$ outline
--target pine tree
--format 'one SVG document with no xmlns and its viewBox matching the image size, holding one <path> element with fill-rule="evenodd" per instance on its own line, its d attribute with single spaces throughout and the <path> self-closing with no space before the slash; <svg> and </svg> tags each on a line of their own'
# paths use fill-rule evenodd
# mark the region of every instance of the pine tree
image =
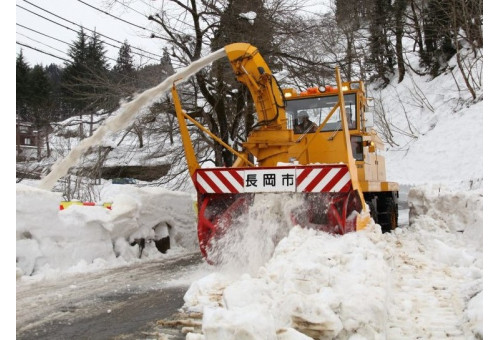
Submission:
<svg viewBox="0 0 500 340">
<path fill-rule="evenodd" d="M 79 32 L 76 41 L 72 44 L 68 53 L 71 58 L 71 62 L 67 63 L 62 76 L 62 86 L 66 101 L 76 110 L 75 114 L 82 113 L 82 111 L 91 112 L 101 108 L 107 107 L 107 93 L 109 89 L 107 82 L 108 76 L 108 65 L 105 54 L 106 52 L 98 34 L 94 31 L 91 37 L 87 37 L 82 28 Z"/>
<path fill-rule="evenodd" d="M 93 76 L 97 74 L 100 75 L 106 72 L 109 68 L 109 64 L 108 64 L 105 56 L 106 52 L 103 41 L 100 38 L 100 37 L 94 29 L 91 37 L 89 38 L 86 51 L 87 53 L 86 58 L 86 62 L 88 69 L 89 73 Z"/>
<path fill-rule="evenodd" d="M 16 59 L 16 113 L 24 120 L 28 120 L 28 116 L 29 94 L 30 96 L 29 87 L 29 74 L 31 70 L 29 64 L 24 60 L 24 56 L 21 49 Z"/>
<path fill-rule="evenodd" d="M 51 110 L 53 114 L 55 120 L 61 120 L 67 118 L 68 114 L 68 108 L 65 104 L 63 100 L 62 88 L 61 87 L 63 69 L 59 66 L 53 63 L 45 67 L 45 74 L 46 74 L 51 87 L 51 94 L 52 101 Z"/>
<path fill-rule="evenodd" d="M 131 52 L 131 48 L 126 39 L 120 48 L 116 63 L 113 70 L 120 74 L 129 76 L 134 72 L 133 58 Z"/>
<path fill-rule="evenodd" d="M 81 100 L 80 95 L 84 90 L 82 85 L 87 69 L 86 65 L 87 51 L 87 38 L 82 27 L 78 33 L 77 39 L 70 47 L 68 54 L 71 59 L 71 62 L 67 63 L 62 75 L 62 88 L 65 101 L 74 109 L 79 110 L 83 108 L 86 104 Z"/>
<path fill-rule="evenodd" d="M 30 104 L 31 120 L 34 124 L 34 126 L 38 132 L 36 136 L 37 156 L 38 160 L 40 160 L 42 155 L 41 151 L 43 135 L 48 136 L 50 129 L 50 123 L 53 119 L 51 110 L 50 109 L 52 99 L 51 94 L 51 85 L 42 65 L 35 65 L 29 75 L 30 81 Z M 49 144 L 47 139 L 45 139 L 47 143 L 47 153 L 50 154 Z"/>
<path fill-rule="evenodd" d="M 29 103 L 35 113 L 35 120 L 38 129 L 41 125 L 40 123 L 43 119 L 40 114 L 49 106 L 51 98 L 50 99 L 51 91 L 51 86 L 43 67 L 40 65 L 35 65 L 29 75 L 29 86 L 30 98 Z"/>
</svg>

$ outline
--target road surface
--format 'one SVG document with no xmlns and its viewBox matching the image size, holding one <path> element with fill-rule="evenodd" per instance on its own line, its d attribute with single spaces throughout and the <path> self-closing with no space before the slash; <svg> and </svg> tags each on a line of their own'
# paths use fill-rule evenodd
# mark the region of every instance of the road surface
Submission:
<svg viewBox="0 0 500 340">
<path fill-rule="evenodd" d="M 207 268 L 199 252 L 175 257 L 168 260 L 156 260 L 98 272 L 73 275 L 60 279 L 29 283 L 25 282 L 17 282 L 16 313 L 16 338 L 20 340 L 93 339 L 150 339 L 154 334 L 157 321 L 172 318 L 183 304 L 183 297 L 192 282 L 198 278 L 207 275 Z M 185 339 L 180 327 L 172 327 L 171 331 L 163 329 L 163 333 L 170 332 L 170 339 Z"/>
</svg>

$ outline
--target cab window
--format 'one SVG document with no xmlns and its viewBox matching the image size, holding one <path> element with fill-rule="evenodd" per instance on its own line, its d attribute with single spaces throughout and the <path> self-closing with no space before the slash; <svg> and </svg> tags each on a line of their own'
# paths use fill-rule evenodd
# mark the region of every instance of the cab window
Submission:
<svg viewBox="0 0 500 340">
<path fill-rule="evenodd" d="M 319 126 L 328 115 L 332 109 L 338 102 L 338 96 L 336 95 L 312 98 L 304 98 L 288 100 L 286 102 L 286 110 L 288 122 L 288 128 L 297 130 L 300 120 L 298 115 L 303 115 L 306 111 L 309 120 L 317 126 Z M 356 113 L 356 94 L 346 94 L 344 97 L 348 125 L 348 129 L 352 130 L 357 128 Z M 337 109 L 332 115 L 322 130 L 323 131 L 337 131 L 342 130 L 340 114 L 340 109 Z M 307 131 L 311 133 L 315 131 Z"/>
</svg>

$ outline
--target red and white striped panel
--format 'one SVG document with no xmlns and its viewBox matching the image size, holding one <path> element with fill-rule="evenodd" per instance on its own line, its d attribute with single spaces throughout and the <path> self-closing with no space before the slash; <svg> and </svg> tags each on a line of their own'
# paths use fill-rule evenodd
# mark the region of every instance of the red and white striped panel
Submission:
<svg viewBox="0 0 500 340">
<path fill-rule="evenodd" d="M 222 169 L 200 169 L 195 172 L 196 186 L 199 193 L 204 194 L 219 194 L 269 192 L 348 192 L 351 188 L 351 180 L 347 165 L 336 165 L 328 166 L 322 165 L 320 166 L 299 166 L 268 168 L 252 168 L 244 169 L 240 168 Z M 272 186 L 268 183 L 263 184 L 263 176 L 273 176 Z M 280 184 L 286 174 L 286 187 Z"/>
<path fill-rule="evenodd" d="M 303 168 L 301 167 L 296 169 L 296 192 L 346 192 L 350 190 L 351 184 L 350 175 L 347 166 L 341 166 L 339 167 L 309 167 Z"/>
<path fill-rule="evenodd" d="M 243 192 L 244 174 L 244 170 L 226 169 L 199 169 L 196 173 L 197 190 L 201 193 L 239 193 Z"/>
</svg>

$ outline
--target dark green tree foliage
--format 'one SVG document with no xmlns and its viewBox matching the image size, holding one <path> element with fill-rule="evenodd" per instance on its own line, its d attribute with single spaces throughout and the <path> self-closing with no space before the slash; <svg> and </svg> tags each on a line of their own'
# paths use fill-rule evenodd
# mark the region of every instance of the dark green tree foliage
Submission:
<svg viewBox="0 0 500 340">
<path fill-rule="evenodd" d="M 106 51 L 104 47 L 104 44 L 100 38 L 100 36 L 94 31 L 88 41 L 87 49 L 86 62 L 89 70 L 89 74 L 94 76 L 98 76 L 104 74 L 108 71 L 109 67 L 106 58 Z"/>
<path fill-rule="evenodd" d="M 71 106 L 76 111 L 72 114 L 76 114 L 84 112 L 92 112 L 101 109 L 109 109 L 116 106 L 116 100 L 110 101 L 107 95 L 109 91 L 109 87 L 108 80 L 109 76 L 108 65 L 105 54 L 106 52 L 100 39 L 99 35 L 95 32 L 89 37 L 86 36 L 82 28 L 78 34 L 76 42 L 74 41 L 68 53 L 71 58 L 71 62 L 67 63 L 62 76 L 62 86 L 64 95 L 66 100 Z"/>
<path fill-rule="evenodd" d="M 35 65 L 29 75 L 30 106 L 35 114 L 34 115 L 34 120 L 36 128 L 40 128 L 43 124 L 42 122 L 45 120 L 42 116 L 44 111 L 46 111 L 50 105 L 51 99 L 50 97 L 51 93 L 51 86 L 47 76 L 42 66 L 40 65 Z"/>
<path fill-rule="evenodd" d="M 131 52 L 131 48 L 126 39 L 120 48 L 118 56 L 115 65 L 113 69 L 116 72 L 122 75 L 131 76 L 134 70 L 133 59 Z"/>
<path fill-rule="evenodd" d="M 423 13 L 423 27 L 425 51 L 422 56 L 422 64 L 427 67 L 433 76 L 437 76 L 443 69 L 447 61 L 462 47 L 461 43 L 467 43 L 469 47 L 476 49 L 483 47 L 483 36 L 482 31 L 483 19 L 482 0 L 430 0 L 427 5 Z"/>
<path fill-rule="evenodd" d="M 16 59 L 16 111 L 19 116 L 24 120 L 28 120 L 28 108 L 30 95 L 29 84 L 29 79 L 30 67 L 28 63 L 24 60 L 23 54 L 21 50 Z"/>
<path fill-rule="evenodd" d="M 44 69 L 41 65 L 36 65 L 32 68 L 25 62 L 21 50 L 16 60 L 16 110 L 22 120 L 33 123 L 37 130 L 49 124 L 51 112 L 50 107 L 53 99 L 52 92 L 52 86 Z"/>
<path fill-rule="evenodd" d="M 116 63 L 112 70 L 111 75 L 112 84 L 115 84 L 114 88 L 118 92 L 114 94 L 118 97 L 122 96 L 128 96 L 135 92 L 137 87 L 139 83 L 137 79 L 137 71 L 134 67 L 133 62 L 133 58 L 131 50 L 131 47 L 125 39 L 125 41 L 120 48 L 116 62 Z"/>
<path fill-rule="evenodd" d="M 160 60 L 160 65 L 162 69 L 166 74 L 167 75 L 171 75 L 175 72 L 173 67 L 171 58 L 168 52 L 168 48 L 164 46 L 162 56 Z"/>
<path fill-rule="evenodd" d="M 82 28 L 79 32 L 77 38 L 73 43 L 69 50 L 68 54 L 71 58 L 71 62 L 66 64 L 62 77 L 62 87 L 65 100 L 70 104 L 70 106 L 79 111 L 85 107 L 86 103 L 80 98 L 79 93 L 84 91 L 83 80 L 84 82 L 84 76 L 87 71 L 86 63 L 87 49 L 87 37 Z"/>
<path fill-rule="evenodd" d="M 64 103 L 61 85 L 63 69 L 59 66 L 53 63 L 46 67 L 45 68 L 45 72 L 49 81 L 51 89 L 51 110 L 53 114 L 55 120 L 62 120 L 67 116 L 67 112 L 72 110 Z"/>
<path fill-rule="evenodd" d="M 389 77 L 393 74 L 394 62 L 394 54 L 389 37 L 391 12 L 391 4 L 390 0 L 373 0 L 371 11 L 369 28 L 370 36 L 369 40 L 370 48 L 370 54 L 367 61 L 373 71 L 373 78 L 382 80 L 384 84 L 388 84 L 390 80 Z"/>
<path fill-rule="evenodd" d="M 30 91 L 30 110 L 31 116 L 29 120 L 34 124 L 35 129 L 41 132 L 41 135 L 47 136 L 51 130 L 50 122 L 54 121 L 54 111 L 52 110 L 53 104 L 52 87 L 45 71 L 42 65 L 35 65 L 29 75 Z M 41 156 L 41 146 L 42 140 L 37 140 L 38 154 L 39 160 Z M 50 155 L 50 148 L 47 137 L 45 140 L 47 153 Z"/>
</svg>

